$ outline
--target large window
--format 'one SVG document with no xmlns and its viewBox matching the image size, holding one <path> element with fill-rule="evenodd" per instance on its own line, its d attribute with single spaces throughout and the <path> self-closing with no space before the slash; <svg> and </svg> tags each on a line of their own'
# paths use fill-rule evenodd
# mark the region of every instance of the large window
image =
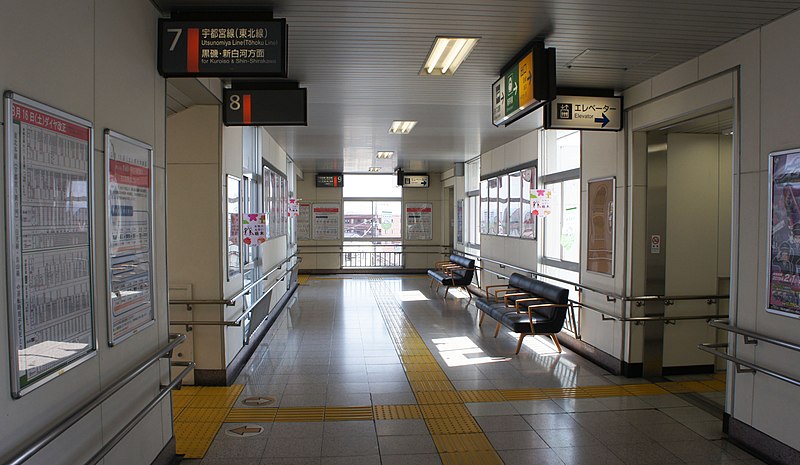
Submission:
<svg viewBox="0 0 800 465">
<path fill-rule="evenodd" d="M 548 265 L 578 271 L 580 256 L 580 153 L 581 135 L 580 131 L 550 131 L 543 132 L 542 140 L 543 144 L 541 153 L 543 154 L 542 181 L 544 188 L 552 191 L 552 213 L 543 219 L 543 261 Z"/>
<path fill-rule="evenodd" d="M 342 258 L 342 267 L 350 268 L 402 267 L 402 235 L 403 231 L 401 198 L 403 189 L 396 185 L 396 177 L 391 175 L 345 174 L 343 192 L 343 218 L 344 238 Z"/>
<path fill-rule="evenodd" d="M 344 239 L 354 239 L 400 238 L 402 234 L 401 221 L 401 201 L 378 201 L 344 200 Z"/>
</svg>

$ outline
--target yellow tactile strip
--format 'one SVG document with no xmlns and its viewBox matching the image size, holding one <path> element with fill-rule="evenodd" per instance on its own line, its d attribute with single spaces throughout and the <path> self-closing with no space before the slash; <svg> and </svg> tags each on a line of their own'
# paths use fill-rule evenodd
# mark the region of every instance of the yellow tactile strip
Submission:
<svg viewBox="0 0 800 465">
<path fill-rule="evenodd" d="M 201 387 L 189 386 L 173 391 L 173 414 L 177 453 L 183 455 L 187 458 L 202 458 L 205 454 L 223 422 L 227 418 L 232 407 L 244 387 L 243 385 L 234 385 L 227 387 Z"/>
<path fill-rule="evenodd" d="M 298 285 L 306 285 L 310 277 L 310 275 L 298 275 Z"/>
</svg>

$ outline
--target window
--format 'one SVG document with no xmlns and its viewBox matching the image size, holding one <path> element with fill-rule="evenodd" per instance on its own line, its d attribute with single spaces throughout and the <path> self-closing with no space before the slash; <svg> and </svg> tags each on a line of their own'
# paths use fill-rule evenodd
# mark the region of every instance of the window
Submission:
<svg viewBox="0 0 800 465">
<path fill-rule="evenodd" d="M 288 183 L 286 177 L 265 165 L 263 168 L 264 190 L 264 198 L 263 211 L 266 212 L 266 226 L 268 239 L 288 234 L 288 220 L 287 216 L 288 200 Z"/>
<path fill-rule="evenodd" d="M 580 154 L 581 135 L 580 131 L 551 131 L 545 131 L 541 139 L 543 143 L 542 151 L 544 160 L 542 182 L 545 189 L 550 189 L 553 195 L 551 205 L 552 213 L 543 219 L 543 262 L 547 265 L 575 271 L 579 270 L 580 250 Z"/>
<path fill-rule="evenodd" d="M 379 201 L 345 200 L 344 205 L 344 235 L 345 239 L 357 238 L 364 239 L 387 238 L 400 238 L 402 234 L 401 221 L 401 201 Z"/>
<path fill-rule="evenodd" d="M 466 247 L 470 249 L 479 249 L 481 231 L 485 232 L 485 215 L 482 215 L 481 188 L 483 184 L 480 180 L 480 158 L 478 157 L 465 163 L 465 189 L 466 195 L 464 211 L 464 242 Z"/>
<path fill-rule="evenodd" d="M 374 199 L 383 198 L 396 198 L 398 199 L 402 197 L 402 188 L 396 185 L 396 176 L 392 175 L 368 174 L 344 174 L 343 198 L 370 198 Z"/>
<path fill-rule="evenodd" d="M 345 174 L 343 190 L 343 221 L 344 237 L 342 257 L 342 268 L 402 267 L 402 236 L 403 232 L 402 213 L 402 188 L 396 185 L 396 177 L 392 175 L 360 174 Z"/>
</svg>

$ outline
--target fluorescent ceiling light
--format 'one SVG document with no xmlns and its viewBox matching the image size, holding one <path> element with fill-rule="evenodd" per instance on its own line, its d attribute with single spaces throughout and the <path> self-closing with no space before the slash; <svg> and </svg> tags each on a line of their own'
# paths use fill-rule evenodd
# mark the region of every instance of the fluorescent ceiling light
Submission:
<svg viewBox="0 0 800 465">
<path fill-rule="evenodd" d="M 419 75 L 427 75 L 448 76 L 452 75 L 466 58 L 478 42 L 479 38 L 456 38 L 436 37 L 435 41 L 427 58 L 424 66 Z"/>
<path fill-rule="evenodd" d="M 408 134 L 414 128 L 418 121 L 393 121 L 389 131 L 395 134 Z"/>
<path fill-rule="evenodd" d="M 377 154 L 376 158 L 381 159 L 390 159 L 393 157 L 394 153 L 393 151 L 378 151 Z"/>
<path fill-rule="evenodd" d="M 381 167 L 369 167 L 368 170 L 370 172 L 377 172 L 381 171 Z"/>
</svg>

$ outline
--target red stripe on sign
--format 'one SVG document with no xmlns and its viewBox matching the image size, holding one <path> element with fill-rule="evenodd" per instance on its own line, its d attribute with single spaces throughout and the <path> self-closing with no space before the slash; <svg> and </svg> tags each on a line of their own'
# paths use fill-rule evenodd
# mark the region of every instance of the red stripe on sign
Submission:
<svg viewBox="0 0 800 465">
<path fill-rule="evenodd" d="M 241 97 L 243 97 L 243 124 L 252 124 L 251 117 L 251 94 L 245 94 Z"/>
<path fill-rule="evenodd" d="M 187 49 L 187 72 L 199 72 L 199 49 L 200 41 L 199 28 L 188 28 Z"/>
</svg>

